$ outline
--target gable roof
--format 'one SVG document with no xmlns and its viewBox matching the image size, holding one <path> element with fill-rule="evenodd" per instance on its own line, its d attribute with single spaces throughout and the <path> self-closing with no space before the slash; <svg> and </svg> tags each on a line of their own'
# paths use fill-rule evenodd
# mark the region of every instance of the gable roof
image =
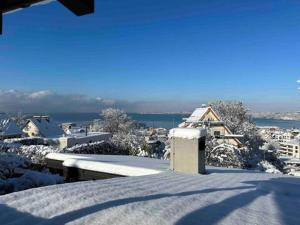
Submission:
<svg viewBox="0 0 300 225">
<path fill-rule="evenodd" d="M 211 112 L 219 121 L 221 121 L 220 117 L 217 115 L 211 107 L 203 107 L 199 108 L 196 108 L 192 114 L 186 119 L 186 122 L 192 122 L 190 123 L 202 121 L 207 114 Z"/>
<path fill-rule="evenodd" d="M 54 122 L 49 119 L 43 117 L 39 118 L 36 117 L 29 119 L 27 123 L 32 122 L 36 127 L 39 130 L 40 136 L 45 137 L 55 137 L 60 136 L 64 134 L 64 131 Z"/>
</svg>

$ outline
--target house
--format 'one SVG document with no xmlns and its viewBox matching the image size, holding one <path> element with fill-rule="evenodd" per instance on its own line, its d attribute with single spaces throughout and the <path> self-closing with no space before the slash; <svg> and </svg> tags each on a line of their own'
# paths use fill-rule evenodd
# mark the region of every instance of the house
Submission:
<svg viewBox="0 0 300 225">
<path fill-rule="evenodd" d="M 56 123 L 51 120 L 49 116 L 34 116 L 33 118 L 29 119 L 23 129 L 23 132 L 27 134 L 30 137 L 39 137 L 50 138 L 62 136 L 64 132 Z"/>
<path fill-rule="evenodd" d="M 281 156 L 283 156 L 295 158 L 300 158 L 300 140 L 296 139 L 280 143 L 280 151 L 279 149 Z"/>
<path fill-rule="evenodd" d="M 13 138 L 18 138 L 22 137 L 23 134 L 21 130 L 14 121 L 8 118 L 5 113 L 0 113 L 0 140 L 8 139 Z"/>
<path fill-rule="evenodd" d="M 203 105 L 201 108 L 196 108 L 194 112 L 188 118 L 184 118 L 184 122 L 180 124 L 179 125 L 180 128 L 207 128 L 210 134 L 218 139 L 220 143 L 226 143 L 239 147 L 243 146 L 239 139 L 243 137 L 244 136 L 240 135 L 233 134 L 220 118 L 217 114 L 212 108 L 213 107 Z"/>
<path fill-rule="evenodd" d="M 273 136 L 272 134 L 272 139 L 279 143 L 289 142 L 290 141 L 294 139 L 295 137 L 292 132 L 284 131 L 276 131 L 278 132 L 274 132 Z"/>
</svg>

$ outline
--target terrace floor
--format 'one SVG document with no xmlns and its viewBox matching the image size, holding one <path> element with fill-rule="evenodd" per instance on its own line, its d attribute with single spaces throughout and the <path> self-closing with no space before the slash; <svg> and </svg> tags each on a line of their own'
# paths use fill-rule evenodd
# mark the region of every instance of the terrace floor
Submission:
<svg viewBox="0 0 300 225">
<path fill-rule="evenodd" d="M 187 224 L 269 224 L 299 224 L 300 192 L 300 179 L 288 176 L 276 175 L 244 170 L 208 167 L 209 175 L 192 175 L 168 171 L 153 175 L 116 178 L 106 180 L 90 181 L 64 184 L 45 187 L 14 193 L 0 197 L 0 225 L 11 224 L 54 224 L 125 224 L 129 225 L 172 224 L 180 225 Z"/>
</svg>

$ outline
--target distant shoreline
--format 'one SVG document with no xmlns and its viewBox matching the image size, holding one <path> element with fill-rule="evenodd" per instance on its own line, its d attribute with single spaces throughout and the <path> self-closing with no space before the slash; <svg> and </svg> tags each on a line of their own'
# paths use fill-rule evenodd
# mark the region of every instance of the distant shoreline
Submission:
<svg viewBox="0 0 300 225">
<path fill-rule="evenodd" d="M 163 113 L 148 114 L 134 113 L 128 113 L 129 116 L 134 120 L 145 124 L 149 127 L 156 127 L 156 128 L 160 127 L 164 128 L 169 129 L 176 127 L 184 120 L 182 119 L 186 117 L 190 114 L 170 113 L 169 114 Z M 50 117 L 58 123 L 71 122 L 78 124 L 91 121 L 98 119 L 101 119 L 100 113 L 49 113 Z M 300 129 L 300 120 L 289 120 L 258 118 L 253 118 L 253 119 L 257 126 L 276 126 L 281 128 L 288 129 L 295 127 Z"/>
</svg>

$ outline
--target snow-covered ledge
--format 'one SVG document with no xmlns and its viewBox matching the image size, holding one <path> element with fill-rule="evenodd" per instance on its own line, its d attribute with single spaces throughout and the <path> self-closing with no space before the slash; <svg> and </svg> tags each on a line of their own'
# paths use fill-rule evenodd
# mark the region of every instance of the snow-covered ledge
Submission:
<svg viewBox="0 0 300 225">
<path fill-rule="evenodd" d="M 188 128 L 173 128 L 175 129 L 171 129 L 169 133 L 169 138 L 177 138 L 194 139 L 198 139 L 207 135 L 207 133 L 206 129 Z"/>
<path fill-rule="evenodd" d="M 205 168 L 205 141 L 207 133 L 206 129 L 186 128 L 177 128 L 170 130 L 169 135 L 171 146 L 170 168 L 174 171 L 181 172 L 196 174 L 200 173 L 205 174 L 206 173 Z"/>
</svg>

